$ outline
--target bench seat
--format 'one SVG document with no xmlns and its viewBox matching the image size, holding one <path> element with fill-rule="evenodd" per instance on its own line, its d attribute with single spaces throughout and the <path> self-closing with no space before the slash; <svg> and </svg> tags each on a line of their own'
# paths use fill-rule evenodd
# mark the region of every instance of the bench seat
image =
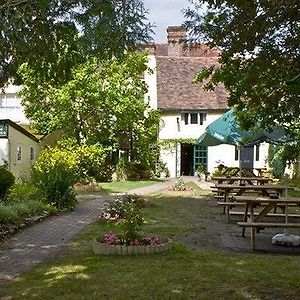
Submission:
<svg viewBox="0 0 300 300">
<path fill-rule="evenodd" d="M 238 225 L 242 227 L 253 227 L 270 228 L 282 227 L 285 228 L 300 228 L 300 223 L 275 223 L 257 222 L 237 222 Z"/>
</svg>

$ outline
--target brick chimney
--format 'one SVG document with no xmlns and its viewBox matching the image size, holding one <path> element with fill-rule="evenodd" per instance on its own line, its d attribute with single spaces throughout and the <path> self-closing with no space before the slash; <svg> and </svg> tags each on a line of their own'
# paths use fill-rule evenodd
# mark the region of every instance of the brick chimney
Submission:
<svg viewBox="0 0 300 300">
<path fill-rule="evenodd" d="M 182 26 L 169 26 L 167 29 L 168 50 L 168 56 L 174 57 L 177 56 L 185 56 L 184 49 L 185 51 L 185 44 L 186 40 L 187 32 L 186 28 Z"/>
</svg>

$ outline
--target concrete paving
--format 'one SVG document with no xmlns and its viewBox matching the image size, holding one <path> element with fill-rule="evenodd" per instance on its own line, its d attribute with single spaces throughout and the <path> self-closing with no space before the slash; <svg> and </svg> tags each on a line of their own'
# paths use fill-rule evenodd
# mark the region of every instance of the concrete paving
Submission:
<svg viewBox="0 0 300 300">
<path fill-rule="evenodd" d="M 6 242 L 0 246 L 0 285 L 11 279 L 21 273 L 44 261 L 54 258 L 64 250 L 71 238 L 77 234 L 100 215 L 105 203 L 112 198 L 109 196 L 102 196 L 86 202 L 79 205 L 74 211 L 57 216 L 52 216 L 39 223 L 37 223 L 19 232 Z"/>
</svg>

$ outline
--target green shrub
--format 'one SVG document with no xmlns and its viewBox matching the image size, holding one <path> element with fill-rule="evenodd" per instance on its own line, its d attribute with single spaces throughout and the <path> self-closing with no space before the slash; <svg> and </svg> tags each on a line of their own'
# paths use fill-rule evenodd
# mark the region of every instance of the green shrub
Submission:
<svg viewBox="0 0 300 300">
<path fill-rule="evenodd" d="M 67 153 L 71 153 L 76 157 L 77 167 L 77 174 L 79 179 L 82 183 L 86 183 L 90 182 L 94 180 L 100 182 L 111 180 L 113 170 L 106 161 L 108 154 L 111 150 L 111 148 L 104 148 L 101 144 L 97 143 L 92 145 L 80 145 L 75 144 L 73 140 L 68 139 L 62 140 L 59 144 L 60 150 Z"/>
<path fill-rule="evenodd" d="M 26 203 L 31 200 L 41 202 L 45 201 L 42 193 L 38 187 L 33 184 L 25 183 L 21 184 L 14 184 L 9 190 L 5 199 L 7 203 Z"/>
<path fill-rule="evenodd" d="M 15 210 L 13 205 L 5 205 L 4 203 L 0 203 L 0 224 L 12 224 L 16 223 L 19 219 L 16 211 Z"/>
<path fill-rule="evenodd" d="M 39 201 L 33 200 L 29 200 L 26 202 L 6 203 L 0 203 L 0 224 L 19 224 L 24 221 L 24 219 L 28 218 L 28 217 L 37 215 L 46 210 L 51 213 L 54 213 L 53 209 L 45 204 Z"/>
<path fill-rule="evenodd" d="M 275 178 L 282 178 L 284 174 L 285 168 L 285 161 L 283 161 L 282 156 L 281 157 L 284 148 L 282 146 L 274 145 L 269 145 L 268 154 L 268 162 L 272 169 L 272 173 Z"/>
<path fill-rule="evenodd" d="M 0 167 L 0 198 L 3 198 L 7 193 L 7 192 L 12 185 L 14 184 L 15 180 L 15 179 L 14 175 L 3 167 Z"/>
<path fill-rule="evenodd" d="M 62 150 L 57 147 L 49 148 L 43 150 L 40 155 L 38 160 L 34 166 L 33 171 L 33 181 L 40 190 L 42 191 L 46 201 L 50 204 L 59 209 L 72 208 L 75 206 L 76 202 L 75 192 L 73 187 L 78 179 L 78 171 L 77 173 L 78 163 L 76 153 L 74 152 Z"/>
</svg>

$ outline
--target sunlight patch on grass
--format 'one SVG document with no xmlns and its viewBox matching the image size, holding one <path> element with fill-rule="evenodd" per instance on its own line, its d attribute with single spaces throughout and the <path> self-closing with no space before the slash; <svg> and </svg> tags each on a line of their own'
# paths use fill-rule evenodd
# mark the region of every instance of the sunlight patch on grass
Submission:
<svg viewBox="0 0 300 300">
<path fill-rule="evenodd" d="M 56 267 L 51 267 L 49 271 L 45 273 L 45 276 L 51 277 L 47 280 L 49 284 L 50 283 L 53 283 L 66 278 L 67 277 L 71 275 L 73 277 L 80 279 L 87 279 L 90 277 L 82 272 L 85 272 L 87 268 L 85 266 L 79 265 L 62 265 L 64 266 Z"/>
</svg>

